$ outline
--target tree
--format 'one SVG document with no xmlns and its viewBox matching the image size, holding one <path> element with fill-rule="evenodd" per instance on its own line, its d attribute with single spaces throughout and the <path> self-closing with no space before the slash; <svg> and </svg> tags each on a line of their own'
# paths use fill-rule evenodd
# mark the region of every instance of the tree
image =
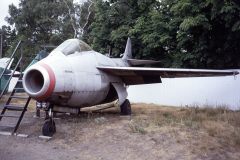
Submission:
<svg viewBox="0 0 240 160">
<path fill-rule="evenodd" d="M 2 57 L 3 57 L 7 56 L 4 54 L 7 53 L 8 49 L 12 46 L 12 42 L 14 42 L 14 40 L 16 37 L 16 32 L 13 28 L 13 31 L 10 26 L 3 25 L 1 29 L 0 28 L 0 33 L 2 36 L 2 41 L 3 39 L 2 46 L 2 50 L 3 54 Z"/>
<path fill-rule="evenodd" d="M 123 52 L 125 41 L 129 35 L 132 37 L 134 50 L 136 57 L 157 59 L 162 61 L 162 65 L 166 67 L 182 67 L 205 68 L 236 68 L 240 66 L 239 52 L 240 48 L 239 42 L 240 34 L 239 30 L 240 26 L 240 9 L 239 2 L 235 0 L 224 0 L 220 2 L 217 0 L 207 0 L 203 1 L 197 0 L 154 0 L 150 1 L 140 0 L 115 0 L 105 1 L 99 0 L 95 5 L 95 17 L 90 34 L 93 38 L 91 42 L 94 48 L 104 53 L 108 52 L 107 47 L 111 49 L 116 57 L 120 55 L 115 53 Z"/>
<path fill-rule="evenodd" d="M 234 0 L 224 0 L 220 1 L 216 0 L 147 0 L 89 0 L 82 4 L 74 4 L 72 0 L 41 0 L 37 1 L 33 0 L 21 0 L 18 8 L 12 5 L 10 6 L 9 11 L 10 15 L 7 19 L 10 24 L 15 26 L 15 31 L 11 31 L 13 35 L 17 39 L 27 40 L 30 45 L 24 49 L 30 54 L 34 53 L 32 48 L 47 43 L 58 44 L 66 39 L 76 37 L 84 40 L 89 43 L 94 49 L 103 53 L 111 52 L 113 56 L 119 56 L 124 50 L 127 37 L 131 37 L 133 42 L 133 53 L 136 58 L 161 60 L 163 67 L 220 68 L 238 68 L 240 65 L 240 56 L 238 56 L 240 48 L 240 5 L 238 1 Z M 11 35 L 10 31 L 4 30 Z"/>
<path fill-rule="evenodd" d="M 164 66 L 171 67 L 169 66 L 174 66 L 172 63 L 172 55 L 175 53 L 176 49 L 176 38 L 177 27 L 174 25 L 178 22 L 177 21 L 172 19 L 172 14 L 169 10 L 172 5 L 169 1 L 156 1 L 150 6 L 149 12 L 139 17 L 138 18 L 134 26 L 131 31 L 132 35 L 137 35 L 139 40 L 142 44 L 142 52 L 139 52 L 143 55 L 140 57 L 148 59 L 150 58 L 160 60 Z"/>
<path fill-rule="evenodd" d="M 25 57 L 30 61 L 40 49 L 40 46 L 46 44 L 58 45 L 62 42 L 67 39 L 76 37 L 77 33 L 77 21 L 74 19 L 75 9 L 76 6 L 73 4 L 73 0 L 41 0 L 37 1 L 33 0 L 21 0 L 19 6 L 19 7 L 12 5 L 9 6 L 9 12 L 10 16 L 6 18 L 9 24 L 15 28 L 17 34 L 15 38 L 16 39 L 11 42 L 16 44 L 18 40 L 24 40 L 24 51 Z M 15 47 L 14 45 L 11 47 Z"/>
<path fill-rule="evenodd" d="M 88 0 L 83 3 L 77 4 L 75 4 L 75 8 L 76 22 L 78 25 L 79 34 L 79 38 L 82 39 L 88 43 L 91 38 L 89 33 L 91 32 L 91 31 L 90 27 L 93 22 L 94 17 L 95 13 L 94 8 L 95 1 L 93 0 Z"/>
<path fill-rule="evenodd" d="M 10 25 L 15 25 L 16 30 L 18 34 L 22 38 L 31 42 L 34 44 L 42 44 L 51 43 L 56 44 L 68 38 L 73 37 L 74 33 L 71 23 L 69 19 L 68 8 L 66 7 L 66 3 L 72 7 L 72 0 L 66 0 L 62 1 L 48 0 L 49 1 L 41 0 L 37 1 L 33 0 L 21 0 L 18 9 L 16 6 L 12 5 L 9 6 L 9 11 L 10 17 L 6 18 Z"/>
<path fill-rule="evenodd" d="M 236 67 L 240 65 L 238 57 L 239 43 L 240 37 L 239 26 L 240 6 L 232 1 L 226 0 L 222 1 L 212 0 L 203 1 L 183 0 L 179 0 L 181 1 L 176 1 L 169 11 L 173 13 L 173 19 L 175 19 L 180 16 L 181 18 L 178 25 L 179 29 L 177 32 L 177 41 L 178 57 L 182 62 L 182 66 L 192 67 L 213 68 L 232 68 Z"/>
<path fill-rule="evenodd" d="M 94 4 L 95 10 L 95 14 L 94 21 L 91 26 L 91 30 L 90 34 L 93 38 L 91 42 L 94 49 L 101 51 L 103 53 L 107 53 L 109 49 L 115 56 L 119 56 L 124 50 L 125 44 L 128 37 L 132 35 L 130 31 L 133 28 L 138 17 L 149 12 L 149 6 L 155 1 L 153 0 L 148 1 L 142 0 L 119 0 L 103 1 L 99 0 Z M 134 43 L 134 52 L 136 53 L 140 50 L 141 46 L 137 36 L 135 34 L 134 41 L 138 41 L 138 43 Z"/>
</svg>

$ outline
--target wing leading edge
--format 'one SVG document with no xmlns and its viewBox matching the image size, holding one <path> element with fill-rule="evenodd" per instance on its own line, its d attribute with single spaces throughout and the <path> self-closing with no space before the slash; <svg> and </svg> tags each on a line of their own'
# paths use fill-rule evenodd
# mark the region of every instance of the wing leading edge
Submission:
<svg viewBox="0 0 240 160">
<path fill-rule="evenodd" d="M 165 68 L 152 68 L 132 67 L 115 67 L 101 66 L 97 66 L 98 69 L 110 74 L 120 77 L 126 85 L 148 84 L 155 83 L 161 83 L 161 78 L 174 78 L 195 77 L 206 77 L 225 76 L 236 75 L 240 73 L 238 71 L 230 70 L 214 70 L 194 69 L 185 69 Z"/>
</svg>

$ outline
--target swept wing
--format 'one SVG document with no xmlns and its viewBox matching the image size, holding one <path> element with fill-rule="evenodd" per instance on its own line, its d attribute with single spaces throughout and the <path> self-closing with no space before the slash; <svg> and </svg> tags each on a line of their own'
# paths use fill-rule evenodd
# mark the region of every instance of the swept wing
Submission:
<svg viewBox="0 0 240 160">
<path fill-rule="evenodd" d="M 153 68 L 133 67 L 114 67 L 102 66 L 98 66 L 97 68 L 109 74 L 120 77 L 126 85 L 146 84 L 157 83 L 161 83 L 161 78 L 174 78 L 195 77 L 206 77 L 225 76 L 235 75 L 239 74 L 239 72 L 234 70 L 216 70 L 196 69 L 187 69 L 167 68 Z"/>
</svg>

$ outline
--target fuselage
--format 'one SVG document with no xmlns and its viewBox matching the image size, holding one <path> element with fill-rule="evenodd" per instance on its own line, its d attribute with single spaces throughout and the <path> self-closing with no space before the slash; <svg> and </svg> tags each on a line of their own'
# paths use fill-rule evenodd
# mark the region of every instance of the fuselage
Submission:
<svg viewBox="0 0 240 160">
<path fill-rule="evenodd" d="M 120 59 L 114 59 L 110 58 L 92 50 L 87 46 L 87 48 L 82 47 L 81 49 L 68 49 L 71 54 L 65 54 L 64 46 L 60 46 L 51 52 L 49 56 L 30 67 L 26 71 L 23 78 L 23 85 L 26 92 L 34 99 L 38 101 L 42 101 L 63 106 L 80 107 L 84 107 L 102 103 L 106 100 L 108 93 L 109 95 L 111 82 L 118 83 L 122 83 L 121 79 L 117 77 L 109 75 L 97 69 L 97 66 L 128 66 L 128 63 Z M 74 45 L 86 45 L 84 42 L 75 39 L 67 41 L 73 41 L 74 44 L 68 44 L 68 47 L 74 48 Z M 81 43 L 83 44 L 76 44 Z"/>
</svg>

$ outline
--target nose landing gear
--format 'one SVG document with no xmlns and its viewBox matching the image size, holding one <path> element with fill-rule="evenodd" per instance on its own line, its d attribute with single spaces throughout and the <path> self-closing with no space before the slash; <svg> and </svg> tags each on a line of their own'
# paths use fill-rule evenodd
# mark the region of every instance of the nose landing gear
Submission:
<svg viewBox="0 0 240 160">
<path fill-rule="evenodd" d="M 42 105 L 46 103 L 44 102 L 45 103 L 39 102 L 37 102 L 37 109 L 44 109 L 46 113 L 45 121 L 42 128 L 42 134 L 45 136 L 52 137 L 55 132 L 56 134 L 56 126 L 54 121 L 53 118 L 54 115 L 52 111 L 53 106 L 50 104 L 46 105 Z M 42 107 L 43 106 L 45 107 Z"/>
<path fill-rule="evenodd" d="M 46 136 L 52 137 L 55 132 L 56 132 L 56 128 L 55 123 L 53 119 L 54 118 L 48 118 L 50 119 L 46 119 L 42 128 L 42 133 L 45 137 Z"/>
</svg>

